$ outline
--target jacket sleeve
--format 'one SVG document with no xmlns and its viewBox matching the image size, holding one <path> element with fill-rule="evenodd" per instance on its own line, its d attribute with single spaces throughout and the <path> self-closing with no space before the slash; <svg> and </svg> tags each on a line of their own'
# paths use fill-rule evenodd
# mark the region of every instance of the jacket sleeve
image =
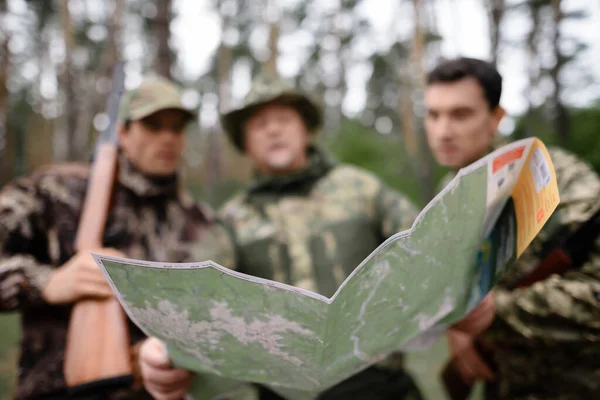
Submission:
<svg viewBox="0 0 600 400">
<path fill-rule="evenodd" d="M 595 340 L 600 339 L 600 238 L 598 238 L 588 260 L 582 267 L 567 272 L 560 276 L 556 275 L 527 287 L 510 291 L 500 287 L 494 290 L 497 307 L 497 314 L 491 331 L 495 340 L 522 340 L 537 339 L 547 341 L 571 341 L 585 338 Z M 591 216 L 600 206 L 600 178 L 589 166 L 568 153 L 554 150 L 551 154 L 556 171 L 560 198 L 560 203 L 552 217 L 554 224 L 564 228 L 574 229 Z M 539 261 L 535 253 L 550 236 L 548 230 L 552 230 L 552 224 L 547 224 L 518 261 L 516 270 L 523 270 L 525 264 Z"/>
<path fill-rule="evenodd" d="M 375 210 L 376 220 L 379 225 L 380 234 L 386 239 L 397 233 L 411 228 L 419 212 L 418 208 L 404 195 L 395 191 L 383 184 L 382 183 L 375 199 Z"/>
<path fill-rule="evenodd" d="M 13 311 L 43 302 L 41 292 L 49 278 L 54 268 L 50 265 L 44 263 L 36 253 L 46 246 L 42 217 L 44 213 L 44 201 L 33 183 L 29 180 L 23 179 L 7 185 L 0 192 L 0 311 Z"/>
</svg>

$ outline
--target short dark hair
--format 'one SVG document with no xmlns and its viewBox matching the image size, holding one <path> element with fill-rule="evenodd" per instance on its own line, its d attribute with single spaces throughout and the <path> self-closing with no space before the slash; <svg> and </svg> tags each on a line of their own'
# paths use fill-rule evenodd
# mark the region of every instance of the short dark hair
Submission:
<svg viewBox="0 0 600 400">
<path fill-rule="evenodd" d="M 483 89 L 484 95 L 489 105 L 490 109 L 494 109 L 499 105 L 502 89 L 502 78 L 495 66 L 491 63 L 479 59 L 464 57 L 446 60 L 438 64 L 427 76 L 427 85 L 438 83 L 448 83 L 467 78 L 475 78 Z"/>
</svg>

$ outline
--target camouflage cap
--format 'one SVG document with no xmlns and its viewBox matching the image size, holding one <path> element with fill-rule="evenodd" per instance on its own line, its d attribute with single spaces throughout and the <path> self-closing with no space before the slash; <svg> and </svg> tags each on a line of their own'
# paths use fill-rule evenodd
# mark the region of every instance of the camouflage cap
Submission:
<svg viewBox="0 0 600 400">
<path fill-rule="evenodd" d="M 120 105 L 119 114 L 119 121 L 124 122 L 128 120 L 139 120 L 163 109 L 178 109 L 187 113 L 190 118 L 195 118 L 195 114 L 190 110 L 184 106 L 181 100 L 182 95 L 180 87 L 169 80 L 161 76 L 151 76 L 143 79 L 141 83 L 138 87 L 123 94 Z"/>
<path fill-rule="evenodd" d="M 223 114 L 221 117 L 221 121 L 223 128 L 234 145 L 240 152 L 244 152 L 244 123 L 258 108 L 268 104 L 276 103 L 288 105 L 295 108 L 303 119 L 309 132 L 313 133 L 321 127 L 323 120 L 321 111 L 317 104 L 307 96 L 281 80 L 272 76 L 265 74 L 260 74 L 253 80 L 251 88 L 249 92 L 244 99 L 242 107 L 233 110 Z"/>
</svg>

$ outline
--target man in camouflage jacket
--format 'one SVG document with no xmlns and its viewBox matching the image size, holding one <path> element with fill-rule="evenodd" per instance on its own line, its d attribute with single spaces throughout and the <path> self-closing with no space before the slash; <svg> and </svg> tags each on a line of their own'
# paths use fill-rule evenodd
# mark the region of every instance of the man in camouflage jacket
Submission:
<svg viewBox="0 0 600 400">
<path fill-rule="evenodd" d="M 556 211 L 513 268 L 514 273 L 505 276 L 493 291 L 496 311 L 490 327 L 481 337 L 493 350 L 494 371 L 479 357 L 472 344 L 473 338 L 453 332 L 449 335 L 450 347 L 462 362 L 460 370 L 467 379 L 485 379 L 495 381 L 487 387 L 487 399 L 585 399 L 600 398 L 600 274 L 600 240 L 592 250 L 587 261 L 581 268 L 548 278 L 529 287 L 512 290 L 508 289 L 523 275 L 525 268 L 538 262 L 541 248 L 559 232 L 574 230 L 600 207 L 600 178 L 589 165 L 562 149 L 549 147 L 549 152 L 555 168 L 560 197 L 560 203 Z M 448 183 L 459 169 L 484 156 L 502 144 L 495 132 L 504 112 L 499 105 L 503 79 L 492 65 L 480 60 L 463 58 L 445 62 L 439 65 L 429 74 L 425 97 L 427 112 L 425 124 L 430 145 L 439 163 L 454 170 L 442 182 L 442 187 Z"/>
<path fill-rule="evenodd" d="M 236 148 L 250 156 L 256 167 L 256 176 L 248 188 L 225 204 L 219 215 L 225 229 L 221 229 L 221 256 L 214 261 L 244 273 L 289 284 L 331 297 L 344 279 L 379 245 L 394 233 L 410 228 L 419 211 L 407 198 L 384 185 L 375 175 L 357 167 L 338 163 L 310 140 L 321 125 L 321 112 L 309 98 L 284 85 L 281 81 L 263 75 L 256 78 L 242 108 L 223 115 L 223 126 Z M 418 388 L 403 367 L 402 355 L 394 353 L 381 363 L 361 372 L 322 394 L 319 399 L 422 399 Z M 260 399 L 277 399 L 281 397 L 260 387 Z M 195 260 L 206 259 L 205 245 L 200 243 Z M 158 399 L 176 398 L 158 390 L 150 392 Z M 155 384 L 149 379 L 147 388 Z"/>
<path fill-rule="evenodd" d="M 65 341 L 72 304 L 82 297 L 104 298 L 113 295 L 100 270 L 86 251 L 76 252 L 73 244 L 88 180 L 89 166 L 84 164 L 62 164 L 40 169 L 30 176 L 16 180 L 4 187 L 0 193 L 0 310 L 6 312 L 19 311 L 23 332 L 16 399 L 67 399 L 63 370 Z M 146 78 L 138 88 L 125 94 L 121 107 L 119 139 L 121 143 L 117 182 L 115 186 L 114 205 L 108 217 L 104 238 L 104 253 L 158 261 L 178 262 L 187 259 L 191 247 L 201 239 L 211 220 L 210 209 L 201 209 L 181 187 L 177 169 L 184 143 L 185 127 L 193 116 L 181 103 L 179 89 L 170 82 L 160 78 Z M 112 393 L 108 399 L 151 399 L 138 380 L 136 387 Z M 144 334 L 129 321 L 133 357 Z"/>
</svg>

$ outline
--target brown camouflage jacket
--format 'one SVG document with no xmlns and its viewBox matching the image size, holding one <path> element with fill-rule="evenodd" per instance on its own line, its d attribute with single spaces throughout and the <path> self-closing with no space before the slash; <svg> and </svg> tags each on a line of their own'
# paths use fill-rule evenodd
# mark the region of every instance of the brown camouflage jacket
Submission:
<svg viewBox="0 0 600 400">
<path fill-rule="evenodd" d="M 16 400 L 39 399 L 44 393 L 62 398 L 65 385 L 62 369 L 66 335 L 71 307 L 51 305 L 43 300 L 40 293 L 52 272 L 74 255 L 73 241 L 86 188 L 88 173 L 88 165 L 67 164 L 53 166 L 38 171 L 31 176 L 17 180 L 4 187 L 0 193 L 0 312 L 16 311 L 20 313 L 23 333 Z M 121 156 L 114 205 L 108 218 L 104 238 L 104 246 L 116 248 L 132 258 L 160 261 L 180 262 L 187 258 L 190 247 L 200 239 L 212 218 L 209 208 L 200 208 L 180 187 L 177 177 L 159 181 L 144 177 Z M 135 399 L 150 398 L 143 391 L 131 391 L 112 394 L 111 399 Z M 145 335 L 129 320 L 132 344 L 140 341 Z"/>
<path fill-rule="evenodd" d="M 543 246 L 559 232 L 574 230 L 600 207 L 600 178 L 589 165 L 563 149 L 548 147 L 554 165 L 559 190 L 560 202 L 554 214 L 517 262 L 494 290 L 497 307 L 497 316 L 492 326 L 485 335 L 495 346 L 494 359 L 497 369 L 496 399 L 583 399 L 600 398 L 600 307 L 600 237 L 596 241 L 596 245 L 590 252 L 588 261 L 579 269 L 569 271 L 560 276 L 555 275 L 528 287 L 515 290 L 507 289 L 518 280 L 528 266 L 540 261 L 539 254 Z M 449 183 L 447 178 L 441 185 Z"/>
</svg>

